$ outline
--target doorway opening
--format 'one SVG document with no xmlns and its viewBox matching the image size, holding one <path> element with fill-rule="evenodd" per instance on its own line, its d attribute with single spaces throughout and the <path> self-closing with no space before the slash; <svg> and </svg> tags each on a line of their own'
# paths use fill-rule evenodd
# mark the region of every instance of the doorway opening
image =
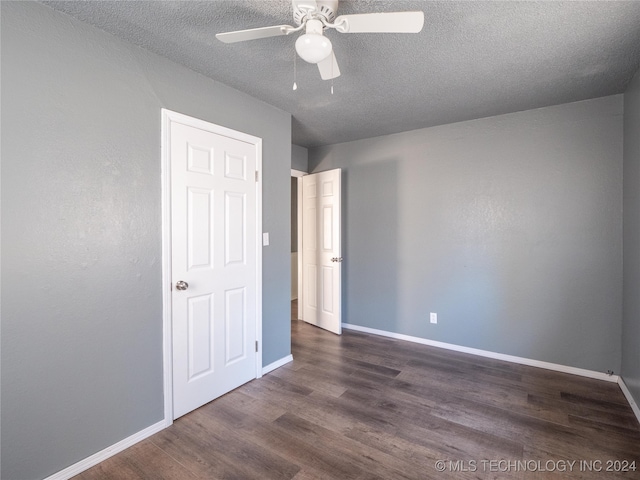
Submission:
<svg viewBox="0 0 640 480">
<path fill-rule="evenodd" d="M 341 263 L 343 259 L 341 255 L 341 168 L 310 174 L 304 174 L 297 178 L 296 217 L 298 234 L 296 255 L 298 267 L 297 318 L 311 324 L 340 335 L 342 330 L 341 315 Z"/>
<path fill-rule="evenodd" d="M 303 291 L 302 284 L 302 260 L 301 256 L 302 236 L 302 209 L 300 208 L 302 203 L 302 177 L 308 174 L 306 172 L 291 169 L 291 174 L 291 320 L 295 321 L 302 319 L 300 309 L 297 307 L 301 304 Z"/>
</svg>

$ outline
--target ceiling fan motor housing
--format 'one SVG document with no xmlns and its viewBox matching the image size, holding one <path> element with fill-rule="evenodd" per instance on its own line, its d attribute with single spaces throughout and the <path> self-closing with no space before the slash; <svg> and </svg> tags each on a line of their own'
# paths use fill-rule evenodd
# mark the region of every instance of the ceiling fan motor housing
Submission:
<svg viewBox="0 0 640 480">
<path fill-rule="evenodd" d="M 294 15 L 294 20 L 297 25 L 301 25 L 305 17 L 313 13 L 317 16 L 323 17 L 328 23 L 332 23 L 335 21 L 339 0 L 292 0 Z"/>
</svg>

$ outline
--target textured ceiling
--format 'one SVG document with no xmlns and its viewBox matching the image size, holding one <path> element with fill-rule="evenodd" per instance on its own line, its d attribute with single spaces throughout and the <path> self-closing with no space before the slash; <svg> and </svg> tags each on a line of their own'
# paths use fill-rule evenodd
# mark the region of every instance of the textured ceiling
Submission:
<svg viewBox="0 0 640 480">
<path fill-rule="evenodd" d="M 535 2 L 503 1 L 341 0 L 337 14 L 421 10 L 425 12 L 425 26 L 420 34 L 341 34 L 332 29 L 325 32 L 333 44 L 342 75 L 334 81 L 334 94 L 330 94 L 330 82 L 320 80 L 317 67 L 297 59 L 297 92 L 292 90 L 295 37 L 277 37 L 227 45 L 215 39 L 218 32 L 293 23 L 290 0 L 216 0 L 212 1 L 43 1 L 48 5 L 293 114 L 293 143 L 308 147 L 341 142 L 608 95 L 622 92 L 640 65 L 640 1 Z"/>
</svg>

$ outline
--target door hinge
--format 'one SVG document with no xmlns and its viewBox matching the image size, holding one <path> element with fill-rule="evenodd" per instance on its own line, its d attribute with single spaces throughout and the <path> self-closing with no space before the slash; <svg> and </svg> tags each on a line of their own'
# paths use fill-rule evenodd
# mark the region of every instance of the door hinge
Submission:
<svg viewBox="0 0 640 480">
<path fill-rule="evenodd" d="M 255 341 L 255 351 L 258 352 L 259 350 L 259 346 L 258 341 Z"/>
<path fill-rule="evenodd" d="M 259 172 L 257 171 L 255 171 L 255 181 L 258 182 L 259 180 Z"/>
</svg>

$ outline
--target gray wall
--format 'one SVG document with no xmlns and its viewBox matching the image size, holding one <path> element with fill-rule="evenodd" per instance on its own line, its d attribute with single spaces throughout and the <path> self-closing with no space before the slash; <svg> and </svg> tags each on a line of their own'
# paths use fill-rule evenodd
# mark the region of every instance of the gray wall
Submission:
<svg viewBox="0 0 640 480">
<path fill-rule="evenodd" d="M 637 404 L 640 405 L 640 70 L 635 76 L 624 95 L 624 291 L 622 337 L 622 376 Z"/>
<path fill-rule="evenodd" d="M 622 95 L 608 97 L 312 149 L 308 152 L 311 172 L 343 167 L 344 202 L 343 241 L 343 322 L 496 352 L 599 371 L 620 371 L 622 298 Z M 429 312 L 439 313 L 439 324 L 429 325 Z"/>
<path fill-rule="evenodd" d="M 8 480 L 35 479 L 48 476 L 162 419 L 163 415 L 162 358 L 160 122 L 161 106 L 263 138 L 264 231 L 270 231 L 271 245 L 264 249 L 263 361 L 265 365 L 290 354 L 289 188 L 291 148 L 290 115 L 36 3 L 1 2 L 2 119 L 2 468 L 1 477 Z"/>
<path fill-rule="evenodd" d="M 291 169 L 300 170 L 298 171 L 308 172 L 308 149 L 294 144 L 292 144 Z"/>
</svg>

